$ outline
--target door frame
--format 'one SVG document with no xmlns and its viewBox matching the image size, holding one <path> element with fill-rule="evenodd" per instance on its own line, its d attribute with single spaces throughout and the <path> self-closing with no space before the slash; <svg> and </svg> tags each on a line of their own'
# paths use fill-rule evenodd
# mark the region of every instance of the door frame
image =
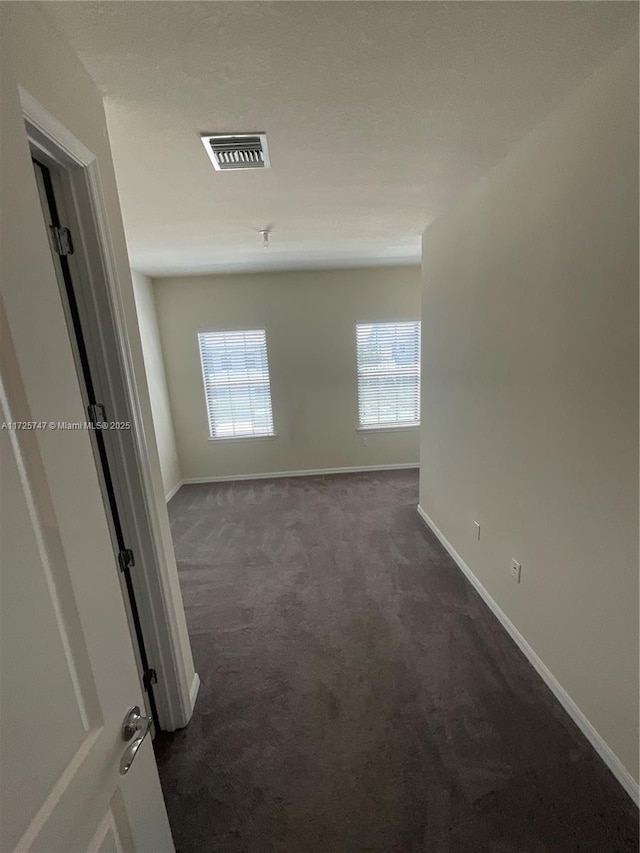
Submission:
<svg viewBox="0 0 640 853">
<path fill-rule="evenodd" d="M 163 543 L 160 518 L 154 498 L 154 489 L 147 434 L 152 425 L 145 425 L 139 400 L 125 312 L 100 179 L 98 162 L 95 155 L 27 91 L 19 86 L 19 96 L 30 145 L 56 164 L 64 175 L 68 190 L 64 199 L 71 215 L 78 225 L 75 246 L 89 272 L 87 287 L 98 303 L 107 306 L 98 315 L 99 328 L 94 329 L 98 349 L 106 367 L 122 377 L 122 398 L 120 403 L 130 414 L 133 451 L 126 459 L 121 441 L 117 442 L 113 473 L 122 486 L 119 509 L 129 520 L 136 556 L 136 564 L 133 575 L 136 598 L 148 658 L 157 675 L 154 693 L 161 730 L 172 731 L 186 726 L 191 717 L 200 682 L 197 673 L 190 683 L 183 656 L 169 566 Z M 104 347 L 103 333 L 105 329 L 116 342 L 116 352 Z M 88 238 L 98 250 L 98 257 L 93 253 L 90 264 L 86 244 Z M 114 400 L 105 399 L 107 407 Z"/>
</svg>

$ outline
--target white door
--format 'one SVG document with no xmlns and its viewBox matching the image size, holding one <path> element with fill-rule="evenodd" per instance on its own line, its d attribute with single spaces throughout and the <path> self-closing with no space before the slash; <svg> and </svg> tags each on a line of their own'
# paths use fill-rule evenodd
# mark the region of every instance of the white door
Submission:
<svg viewBox="0 0 640 853">
<path fill-rule="evenodd" d="M 144 705 L 108 525 L 88 431 L 50 428 L 50 423 L 81 423 L 86 420 L 70 342 L 39 203 L 22 116 L 14 91 L 2 103 L 2 200 L 0 304 L 0 742 L 0 852 L 81 853 L 88 851 L 131 851 L 135 853 L 168 853 L 174 850 L 149 736 L 142 741 L 128 772 L 123 776 L 122 756 L 141 738 L 143 723 L 127 742 L 122 737 L 123 720 L 131 707 Z M 41 429 L 14 428 L 13 424 L 41 422 Z"/>
</svg>

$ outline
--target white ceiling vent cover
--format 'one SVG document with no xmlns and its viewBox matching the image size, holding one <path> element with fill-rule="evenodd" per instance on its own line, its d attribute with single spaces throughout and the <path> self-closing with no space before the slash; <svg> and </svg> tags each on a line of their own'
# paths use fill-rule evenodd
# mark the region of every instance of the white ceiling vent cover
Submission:
<svg viewBox="0 0 640 853">
<path fill-rule="evenodd" d="M 215 169 L 220 171 L 271 168 L 265 132 L 246 134 L 231 134 L 201 135 L 202 142 Z"/>
</svg>

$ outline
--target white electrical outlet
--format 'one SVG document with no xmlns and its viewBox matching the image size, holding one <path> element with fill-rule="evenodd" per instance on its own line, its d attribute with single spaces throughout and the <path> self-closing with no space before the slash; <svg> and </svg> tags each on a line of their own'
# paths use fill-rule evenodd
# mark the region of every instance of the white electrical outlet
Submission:
<svg viewBox="0 0 640 853">
<path fill-rule="evenodd" d="M 474 528 L 476 535 L 476 539 L 480 541 L 481 528 L 480 523 L 476 521 L 474 521 Z"/>
<path fill-rule="evenodd" d="M 361 437 L 362 445 L 364 446 L 368 446 L 368 438 L 367 436 L 363 436 Z"/>
<path fill-rule="evenodd" d="M 521 581 L 521 571 L 522 567 L 520 563 L 516 560 L 512 558 L 511 565 L 511 576 L 515 582 L 519 584 Z"/>
</svg>

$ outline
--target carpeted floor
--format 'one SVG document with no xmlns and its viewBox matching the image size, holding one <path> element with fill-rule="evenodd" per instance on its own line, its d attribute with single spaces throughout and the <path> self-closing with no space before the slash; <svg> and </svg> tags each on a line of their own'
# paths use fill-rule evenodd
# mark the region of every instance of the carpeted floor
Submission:
<svg viewBox="0 0 640 853">
<path fill-rule="evenodd" d="M 190 727 L 156 739 L 156 754 L 178 853 L 497 853 L 625 853 L 638 850 L 638 816 L 635 807 L 416 514 L 417 471 L 391 472 L 184 486 L 170 502 L 170 516 L 196 666 L 203 683 Z"/>
</svg>

